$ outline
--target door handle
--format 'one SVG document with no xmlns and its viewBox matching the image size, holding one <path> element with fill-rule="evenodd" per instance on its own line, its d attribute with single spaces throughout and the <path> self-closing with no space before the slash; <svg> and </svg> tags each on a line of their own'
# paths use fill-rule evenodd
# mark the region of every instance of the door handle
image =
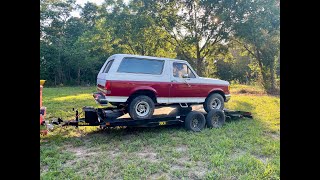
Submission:
<svg viewBox="0 0 320 180">
<path fill-rule="evenodd" d="M 187 87 L 191 87 L 191 86 L 184 78 L 184 82 L 189 86 Z"/>
<path fill-rule="evenodd" d="M 171 80 L 171 82 L 178 82 L 175 80 Z"/>
</svg>

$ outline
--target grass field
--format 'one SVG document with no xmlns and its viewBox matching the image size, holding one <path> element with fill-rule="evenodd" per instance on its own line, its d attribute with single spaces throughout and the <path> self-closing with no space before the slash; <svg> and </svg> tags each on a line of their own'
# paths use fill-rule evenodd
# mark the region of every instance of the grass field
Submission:
<svg viewBox="0 0 320 180">
<path fill-rule="evenodd" d="M 253 113 L 254 119 L 243 119 L 227 123 L 220 129 L 205 129 L 200 133 L 189 132 L 179 126 L 165 126 L 153 128 L 121 128 L 101 131 L 96 127 L 81 127 L 77 129 L 71 127 L 59 128 L 45 136 L 40 136 L 40 167 L 41 179 L 164 179 L 280 179 L 280 98 L 273 96 L 268 96 L 258 87 L 239 85 L 231 86 L 232 98 L 225 106 L 230 109 L 249 111 Z M 95 92 L 95 87 L 74 87 L 48 88 L 44 87 L 43 94 L 43 105 L 47 107 L 47 120 L 57 116 L 66 119 L 70 119 L 75 114 L 71 111 L 73 107 L 80 108 L 84 106 L 97 106 L 90 93 Z"/>
</svg>

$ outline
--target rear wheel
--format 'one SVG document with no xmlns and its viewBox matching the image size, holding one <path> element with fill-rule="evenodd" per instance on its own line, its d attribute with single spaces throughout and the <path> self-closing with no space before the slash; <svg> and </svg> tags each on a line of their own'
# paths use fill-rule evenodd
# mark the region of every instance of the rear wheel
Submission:
<svg viewBox="0 0 320 180">
<path fill-rule="evenodd" d="M 187 114 L 184 124 L 185 124 L 185 128 L 192 131 L 197 132 L 201 131 L 205 126 L 206 122 L 204 115 L 202 113 L 194 111 L 191 112 Z"/>
<path fill-rule="evenodd" d="M 212 110 L 214 109 L 218 109 L 223 110 L 224 106 L 224 99 L 220 94 L 216 93 L 214 93 L 207 97 L 203 105 L 204 108 L 207 113 L 208 113 Z"/>
<path fill-rule="evenodd" d="M 152 116 L 153 115 L 155 106 L 153 100 L 149 97 L 144 95 L 140 95 L 132 99 L 133 100 L 129 103 L 129 107 L 128 108 L 130 117 L 135 120 L 148 119 L 150 119 Z"/>
</svg>

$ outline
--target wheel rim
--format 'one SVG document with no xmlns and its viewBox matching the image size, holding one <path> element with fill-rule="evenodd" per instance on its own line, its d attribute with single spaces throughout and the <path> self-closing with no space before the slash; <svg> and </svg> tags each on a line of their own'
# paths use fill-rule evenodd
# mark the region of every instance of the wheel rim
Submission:
<svg viewBox="0 0 320 180">
<path fill-rule="evenodd" d="M 192 119 L 192 120 L 191 124 L 193 128 L 199 127 L 198 126 L 199 124 L 199 120 L 196 118 Z"/>
<path fill-rule="evenodd" d="M 220 109 L 222 104 L 221 100 L 217 98 L 216 98 L 212 100 L 211 105 L 212 109 Z"/>
<path fill-rule="evenodd" d="M 219 120 L 220 116 L 218 115 L 214 115 L 211 120 L 212 121 L 212 125 L 216 127 L 217 126 L 219 125 Z"/>
<path fill-rule="evenodd" d="M 149 104 L 145 101 L 141 101 L 137 103 L 135 109 L 137 115 L 140 116 L 145 116 L 150 112 L 150 108 Z"/>
</svg>

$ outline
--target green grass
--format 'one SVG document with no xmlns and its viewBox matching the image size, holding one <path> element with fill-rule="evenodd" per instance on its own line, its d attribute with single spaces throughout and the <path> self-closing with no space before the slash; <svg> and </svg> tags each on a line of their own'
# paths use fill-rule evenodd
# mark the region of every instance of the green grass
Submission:
<svg viewBox="0 0 320 180">
<path fill-rule="evenodd" d="M 230 90 L 232 94 L 241 94 L 262 95 L 266 95 L 266 93 L 264 89 L 262 87 L 254 85 L 254 86 L 245 85 L 239 84 L 233 84 L 235 85 L 231 85 L 231 89 Z"/>
<path fill-rule="evenodd" d="M 70 127 L 56 129 L 45 136 L 40 137 L 40 166 L 41 179 L 175 179 L 280 179 L 280 97 L 268 96 L 260 93 L 259 95 L 253 94 L 234 94 L 225 107 L 232 109 L 249 111 L 253 113 L 254 119 L 243 119 L 226 123 L 221 129 L 205 129 L 199 133 L 190 132 L 179 126 L 167 126 L 152 128 L 118 128 L 102 131 L 94 127 L 81 127 L 77 129 Z M 48 88 L 44 87 L 43 92 L 43 105 L 47 107 L 47 119 L 55 117 L 70 118 L 73 114 L 72 107 L 80 108 L 84 106 L 97 106 L 90 93 L 95 92 L 95 87 L 78 87 Z M 237 85 L 230 88 L 235 91 L 242 89 L 249 90 L 255 87 Z"/>
</svg>

